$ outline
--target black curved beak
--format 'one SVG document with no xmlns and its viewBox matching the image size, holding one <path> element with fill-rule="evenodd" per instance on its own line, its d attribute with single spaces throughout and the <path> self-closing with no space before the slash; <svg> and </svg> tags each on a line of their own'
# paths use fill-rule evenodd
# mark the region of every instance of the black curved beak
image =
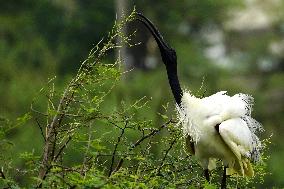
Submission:
<svg viewBox="0 0 284 189">
<path fill-rule="evenodd" d="M 150 31 L 155 39 L 158 45 L 161 52 L 161 54 L 163 50 L 164 51 L 172 50 L 172 49 L 164 40 L 162 36 L 158 30 L 151 21 L 142 14 L 140 13 L 136 13 L 138 17 L 139 18 L 135 18 L 144 24 Z"/>
</svg>

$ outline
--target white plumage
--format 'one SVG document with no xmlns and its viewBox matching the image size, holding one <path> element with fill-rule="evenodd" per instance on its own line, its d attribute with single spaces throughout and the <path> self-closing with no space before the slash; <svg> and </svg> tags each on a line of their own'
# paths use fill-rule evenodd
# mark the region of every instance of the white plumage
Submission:
<svg viewBox="0 0 284 189">
<path fill-rule="evenodd" d="M 255 133 L 259 130 L 262 130 L 261 125 L 251 117 L 253 99 L 251 96 L 244 94 L 237 94 L 231 97 L 227 95 L 225 91 L 222 91 L 205 98 L 198 98 L 184 91 L 181 101 L 181 106 L 177 106 L 179 120 L 182 125 L 183 132 L 187 139 L 187 148 L 194 153 L 199 160 L 204 169 L 208 169 L 210 170 L 215 168 L 215 159 L 222 159 L 225 166 L 228 166 L 227 174 L 232 174 L 236 173 L 242 176 L 253 176 L 254 173 L 249 160 L 258 161 L 260 154 L 261 144 Z M 190 148 L 189 142 L 194 142 L 194 150 Z"/>
</svg>

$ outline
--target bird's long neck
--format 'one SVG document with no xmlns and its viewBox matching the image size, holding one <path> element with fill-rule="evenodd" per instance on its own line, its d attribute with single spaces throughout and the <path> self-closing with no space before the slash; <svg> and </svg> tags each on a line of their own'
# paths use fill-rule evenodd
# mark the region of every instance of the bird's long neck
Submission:
<svg viewBox="0 0 284 189">
<path fill-rule="evenodd" d="M 179 82 L 178 76 L 177 73 L 177 59 L 175 50 L 170 47 L 170 46 L 166 44 L 162 36 L 158 30 L 151 21 L 142 14 L 138 12 L 137 16 L 140 18 L 136 18 L 140 21 L 147 27 L 152 34 L 156 41 L 160 50 L 161 56 L 164 63 L 166 67 L 168 79 L 173 95 L 178 106 L 181 106 L 181 99 L 183 95 Z"/>
<path fill-rule="evenodd" d="M 181 107 L 181 99 L 183 95 L 182 89 L 181 89 L 177 73 L 177 66 L 175 65 L 166 65 L 167 74 L 170 87 L 175 100 L 179 107 L 180 105 Z"/>
</svg>

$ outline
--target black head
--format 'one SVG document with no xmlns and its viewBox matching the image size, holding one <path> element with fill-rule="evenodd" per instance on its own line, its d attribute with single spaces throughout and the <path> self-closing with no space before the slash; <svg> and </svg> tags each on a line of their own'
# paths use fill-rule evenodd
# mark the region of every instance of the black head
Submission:
<svg viewBox="0 0 284 189">
<path fill-rule="evenodd" d="M 149 30 L 152 34 L 156 41 L 160 50 L 161 56 L 164 63 L 167 67 L 170 66 L 174 66 L 176 67 L 177 62 L 177 58 L 175 50 L 170 47 L 164 40 L 161 34 L 150 20 L 140 13 L 137 13 L 138 18 L 136 19 L 142 22 Z"/>
</svg>

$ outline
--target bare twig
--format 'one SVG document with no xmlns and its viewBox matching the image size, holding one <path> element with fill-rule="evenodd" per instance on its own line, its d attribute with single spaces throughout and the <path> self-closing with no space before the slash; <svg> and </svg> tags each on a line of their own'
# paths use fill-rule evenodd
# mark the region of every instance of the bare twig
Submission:
<svg viewBox="0 0 284 189">
<path fill-rule="evenodd" d="M 138 146 L 142 142 L 146 139 L 153 136 L 159 132 L 169 124 L 172 123 L 172 120 L 169 120 L 168 122 L 164 124 L 160 127 L 158 129 L 154 130 L 150 133 L 144 136 L 135 142 L 135 143 L 131 148 L 130 150 L 132 150 Z"/>
<path fill-rule="evenodd" d="M 86 170 L 84 169 L 86 169 L 86 165 L 88 161 L 90 158 L 87 157 L 90 147 L 92 140 L 91 142 L 92 136 L 91 124 L 89 124 L 88 139 L 87 148 L 84 155 L 84 159 L 82 165 L 81 173 L 79 174 L 84 175 L 85 175 Z"/>
<path fill-rule="evenodd" d="M 74 168 L 69 168 L 71 167 L 64 166 L 60 164 L 53 164 L 53 167 L 58 167 L 64 170 L 64 171 L 71 172 L 75 172 L 80 173 L 80 171 Z"/>
<path fill-rule="evenodd" d="M 140 139 L 136 141 L 134 145 L 133 144 L 129 150 L 130 151 L 134 150 L 137 146 L 138 146 L 145 140 L 157 134 L 158 133 L 169 124 L 172 123 L 172 120 L 169 120 L 169 121 L 158 128 L 159 129 L 154 130 L 148 134 L 147 135 L 143 135 Z M 124 161 L 125 156 L 124 158 L 121 158 L 117 165 L 115 170 L 114 171 L 114 172 L 118 171 L 121 167 Z"/>
<path fill-rule="evenodd" d="M 57 144 L 57 140 L 58 132 L 57 130 L 59 129 L 55 128 L 54 129 L 53 134 L 54 136 L 52 140 L 52 144 L 51 153 L 50 155 L 52 160 L 53 157 L 55 157 L 55 153 Z"/>
<path fill-rule="evenodd" d="M 164 163 L 165 160 L 168 155 L 169 152 L 172 148 L 175 143 L 176 143 L 177 139 L 178 138 L 173 138 L 175 139 L 171 141 L 169 148 L 167 148 L 164 155 L 160 165 L 157 170 L 157 174 L 160 174 L 161 168 L 163 167 Z"/>
<path fill-rule="evenodd" d="M 70 135 L 64 144 L 63 144 L 59 150 L 54 158 L 54 161 L 56 161 L 63 151 L 65 147 L 66 149 L 67 144 L 71 141 L 72 137 Z"/>
<path fill-rule="evenodd" d="M 33 104 L 32 103 L 30 107 L 31 111 L 44 116 L 48 116 L 48 114 L 40 112 L 41 111 L 36 110 L 33 108 Z"/>
<path fill-rule="evenodd" d="M 112 176 L 111 175 L 113 171 L 113 166 L 115 158 L 115 153 L 116 155 L 117 148 L 121 140 L 121 139 L 125 132 L 126 127 L 127 129 L 128 120 L 126 120 L 125 123 L 124 127 L 121 129 L 121 133 L 118 138 L 116 143 L 112 154 L 112 158 L 110 167 L 108 176 Z"/>
<path fill-rule="evenodd" d="M 43 136 L 44 141 L 46 141 L 46 139 L 44 133 L 40 124 L 37 118 L 34 120 L 36 121 L 39 128 L 41 132 L 42 138 Z"/>
</svg>

